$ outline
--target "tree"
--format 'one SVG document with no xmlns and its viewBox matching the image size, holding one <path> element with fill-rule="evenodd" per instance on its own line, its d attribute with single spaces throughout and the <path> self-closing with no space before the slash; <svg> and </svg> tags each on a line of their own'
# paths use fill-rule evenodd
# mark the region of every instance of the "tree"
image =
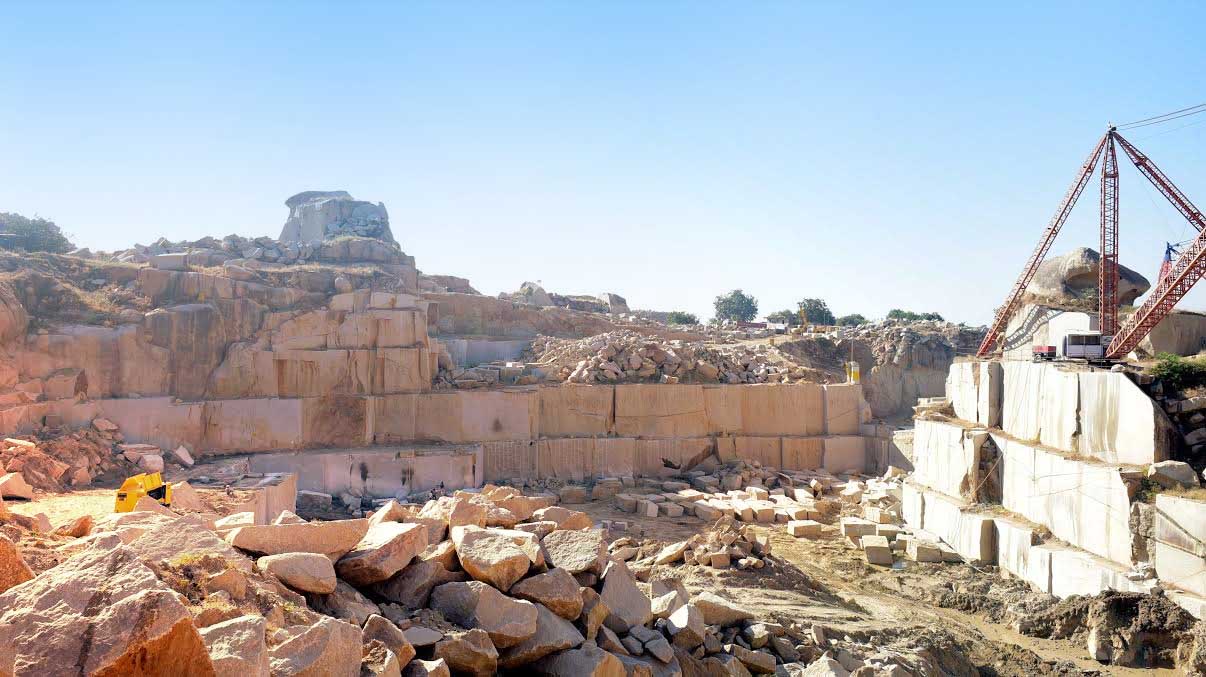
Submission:
<svg viewBox="0 0 1206 677">
<path fill-rule="evenodd" d="M 836 324 L 840 326 L 855 326 L 868 323 L 868 321 L 863 315 L 855 313 L 856 314 L 850 314 L 837 318 Z"/>
<path fill-rule="evenodd" d="M 673 325 L 695 325 L 699 324 L 697 316 L 693 314 L 682 311 L 672 311 L 667 314 L 667 323 Z"/>
<path fill-rule="evenodd" d="M 816 298 L 807 298 L 798 302 L 798 306 L 807 321 L 811 323 L 825 325 L 831 325 L 835 324 L 835 317 L 824 300 Z"/>
<path fill-rule="evenodd" d="M 784 324 L 788 326 L 795 326 L 799 324 L 799 319 L 797 313 L 789 309 L 769 313 L 766 317 L 768 322 L 780 324 Z"/>
<path fill-rule="evenodd" d="M 740 289 L 735 289 L 726 294 L 716 297 L 714 304 L 716 320 L 730 320 L 744 322 L 751 322 L 757 315 L 758 305 L 756 299 L 750 295 L 746 294 Z"/>
<path fill-rule="evenodd" d="M 944 321 L 944 319 L 940 314 L 932 312 L 920 313 L 898 309 L 891 309 L 887 315 L 887 319 L 891 319 L 911 321 L 927 320 Z"/>
<path fill-rule="evenodd" d="M 74 249 L 74 245 L 62 234 L 58 226 L 51 221 L 36 217 L 32 219 L 13 213 L 0 213 L 0 247 L 29 252 L 65 253 Z"/>
</svg>

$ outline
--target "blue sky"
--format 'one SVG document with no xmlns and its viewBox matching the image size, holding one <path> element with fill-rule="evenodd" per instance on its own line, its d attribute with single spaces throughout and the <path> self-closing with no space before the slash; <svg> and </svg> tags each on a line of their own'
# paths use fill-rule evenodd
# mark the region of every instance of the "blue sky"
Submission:
<svg viewBox="0 0 1206 677">
<path fill-rule="evenodd" d="M 1009 287 L 1084 157 L 1109 121 L 1126 122 L 1206 101 L 1206 49 L 1199 37 L 1206 10 L 1194 3 L 942 3 L 524 2 L 483 3 L 6 3 L 0 9 L 0 210 L 52 217 L 82 246 L 110 250 L 159 238 L 279 234 L 288 195 L 307 189 L 341 189 L 388 206 L 395 235 L 425 272 L 467 276 L 485 294 L 514 289 L 529 278 L 561 293 L 620 292 L 634 307 L 689 310 L 707 317 L 715 295 L 738 286 L 756 295 L 765 313 L 807 297 L 824 297 L 836 312 L 881 316 L 894 307 L 940 312 L 949 319 L 984 324 Z M 1165 241 L 1188 239 L 1192 230 L 1129 165 L 1123 168 L 1121 261 L 1154 279 Z M 1206 203 L 1206 123 L 1206 114 L 1128 134 L 1199 204 Z M 1096 245 L 1097 187 L 1093 183 L 1053 251 Z M 1184 305 L 1206 306 L 1199 290 Z"/>
</svg>

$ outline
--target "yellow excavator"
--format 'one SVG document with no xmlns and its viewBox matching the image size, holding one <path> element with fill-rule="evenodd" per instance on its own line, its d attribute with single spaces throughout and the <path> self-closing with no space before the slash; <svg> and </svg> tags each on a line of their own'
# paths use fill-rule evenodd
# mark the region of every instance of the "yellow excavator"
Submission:
<svg viewBox="0 0 1206 677">
<path fill-rule="evenodd" d="M 144 473 L 132 476 L 126 479 L 116 493 L 115 512 L 121 513 L 133 511 L 139 500 L 144 496 L 150 497 L 165 506 L 171 507 L 171 487 L 163 481 L 160 473 L 155 473 Z"/>
</svg>

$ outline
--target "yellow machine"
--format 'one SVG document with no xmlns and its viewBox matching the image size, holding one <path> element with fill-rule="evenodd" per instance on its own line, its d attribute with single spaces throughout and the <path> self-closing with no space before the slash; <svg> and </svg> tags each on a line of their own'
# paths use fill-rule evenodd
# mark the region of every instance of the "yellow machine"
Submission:
<svg viewBox="0 0 1206 677">
<path fill-rule="evenodd" d="M 154 499 L 164 506 L 171 506 L 171 487 L 163 481 L 160 473 L 145 473 L 132 476 L 126 479 L 116 493 L 115 512 L 132 512 L 140 498 L 147 496 Z"/>
</svg>

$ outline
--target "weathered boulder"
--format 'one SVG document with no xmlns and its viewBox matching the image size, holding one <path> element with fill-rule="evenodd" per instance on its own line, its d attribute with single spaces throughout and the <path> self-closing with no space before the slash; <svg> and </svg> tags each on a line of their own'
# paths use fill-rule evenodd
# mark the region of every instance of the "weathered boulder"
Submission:
<svg viewBox="0 0 1206 677">
<path fill-rule="evenodd" d="M 1048 257 L 1037 269 L 1026 291 L 1031 300 L 1057 306 L 1081 303 L 1089 301 L 1096 303 L 1100 262 L 1099 252 L 1081 246 L 1062 256 Z M 1150 282 L 1137 272 L 1119 264 L 1118 301 L 1119 305 L 1130 305 L 1150 288 Z"/>
<path fill-rule="evenodd" d="M 404 666 L 417 654 L 414 646 L 409 642 L 401 629 L 391 621 L 382 616 L 374 614 L 369 617 L 362 630 L 363 640 L 366 644 L 372 640 L 380 641 L 396 656 L 400 666 Z"/>
<path fill-rule="evenodd" d="M 381 613 L 380 608 L 351 586 L 343 581 L 337 581 L 335 591 L 329 594 L 319 594 L 309 593 L 305 595 L 310 607 L 315 611 L 355 624 L 358 628 L 364 625 L 371 615 Z"/>
<path fill-rule="evenodd" d="M 382 522 L 370 527 L 360 542 L 337 562 L 336 566 L 339 576 L 353 585 L 362 586 L 387 580 L 408 565 L 412 559 L 427 547 L 427 531 L 422 525 L 410 523 Z"/>
<path fill-rule="evenodd" d="M 482 527 L 486 526 L 488 509 L 483 504 L 465 497 L 458 497 L 444 496 L 432 501 L 428 501 L 416 517 L 441 520 L 450 528 L 468 525 Z"/>
<path fill-rule="evenodd" d="M 289 675 L 297 677 L 359 677 L 362 652 L 362 634 L 359 626 L 328 617 L 321 617 L 312 625 L 295 625 L 278 631 L 287 637 L 270 650 L 270 666 L 273 675 Z"/>
<path fill-rule="evenodd" d="M 388 213 L 382 203 L 375 204 L 356 200 L 345 191 L 306 191 L 290 197 L 285 203 L 290 212 L 279 239 L 283 243 L 306 243 L 348 235 L 376 238 L 388 242 L 395 242 L 389 227 Z"/>
<path fill-rule="evenodd" d="M 371 586 L 371 591 L 385 600 L 402 605 L 406 610 L 414 611 L 426 607 L 431 591 L 436 587 L 445 583 L 467 581 L 469 577 L 463 572 L 450 572 L 436 559 L 414 562 L 389 579 Z"/>
<path fill-rule="evenodd" d="M 541 555 L 533 535 L 515 530 L 485 529 L 473 526 L 460 526 L 452 528 L 452 538 L 462 568 L 474 579 L 488 583 L 505 592 L 526 574 L 531 565 L 540 561 Z"/>
<path fill-rule="evenodd" d="M 553 567 L 563 568 L 573 575 L 584 573 L 601 574 L 607 562 L 607 543 L 602 529 L 582 529 L 580 530 L 558 530 L 548 534 L 542 540 L 548 564 Z"/>
<path fill-rule="evenodd" d="M 496 647 L 507 648 L 516 645 L 535 634 L 537 614 L 535 607 L 531 602 L 511 599 L 485 583 L 478 581 L 461 582 L 449 583 L 436 587 L 431 594 L 430 607 L 441 612 L 445 618 L 465 628 L 480 628 L 489 634 Z"/>
<path fill-rule="evenodd" d="M 1197 475 L 1194 470 L 1189 464 L 1179 461 L 1168 460 L 1151 464 L 1147 470 L 1147 477 L 1164 488 L 1195 487 L 1199 486 Z"/>
<path fill-rule="evenodd" d="M 26 500 L 32 500 L 34 496 L 33 489 L 26 481 L 20 472 L 10 472 L 0 475 L 0 498 L 16 498 Z"/>
<path fill-rule="evenodd" d="M 115 534 L 98 537 L 89 547 L 33 580 L 0 594 L 0 674 L 68 675 L 75 674 L 148 675 L 152 674 L 209 675 L 215 674 L 206 648 L 181 597 L 162 583 Z"/>
<path fill-rule="evenodd" d="M 435 658 L 444 660 L 452 671 L 458 674 L 465 674 L 477 677 L 488 677 L 496 673 L 499 655 L 490 637 L 484 630 L 474 628 L 467 631 L 449 634 L 435 645 L 433 652 Z"/>
<path fill-rule="evenodd" d="M 252 561 L 209 530 L 205 521 L 196 515 L 177 516 L 171 512 L 171 519 L 150 524 L 140 536 L 128 544 L 143 562 L 156 563 L 163 561 L 170 563 L 177 561 L 181 556 L 196 557 L 210 555 L 224 559 L 231 567 L 244 571 L 252 571 Z"/>
<path fill-rule="evenodd" d="M 651 601 L 637 585 L 635 577 L 624 563 L 612 560 L 608 565 L 604 574 L 603 587 L 600 593 L 601 600 L 610 612 L 605 622 L 616 633 L 627 633 L 631 627 L 644 625 L 652 619 Z"/>
<path fill-rule="evenodd" d="M 396 655 L 379 640 L 367 640 L 363 647 L 360 677 L 401 677 L 401 665 Z"/>
<path fill-rule="evenodd" d="M 403 677 L 450 677 L 451 673 L 446 662 L 442 659 L 431 661 L 416 659 L 410 662 L 403 670 Z"/>
<path fill-rule="evenodd" d="M 216 677 L 270 677 L 269 655 L 265 642 L 266 620 L 260 615 L 246 615 L 199 629 L 199 633 L 209 653 Z"/>
<path fill-rule="evenodd" d="M 579 529 L 590 529 L 593 525 L 593 520 L 585 513 L 555 505 L 536 510 L 532 515 L 532 521 L 552 521 L 556 523 L 558 529 L 574 530 Z"/>
<path fill-rule="evenodd" d="M 22 557 L 16 544 L 5 535 L 0 532 L 0 594 L 19 584 L 30 580 L 34 577 L 33 573 Z"/>
<path fill-rule="evenodd" d="M 544 605 L 559 616 L 568 620 L 576 620 L 582 612 L 583 602 L 578 583 L 572 574 L 564 568 L 554 568 L 545 573 L 530 577 L 513 585 L 509 591 L 510 596 Z"/>
<path fill-rule="evenodd" d="M 255 525 L 236 528 L 227 533 L 225 537 L 227 542 L 243 550 L 266 555 L 279 554 L 289 552 L 305 552 L 318 553 L 338 558 L 351 550 L 361 541 L 368 529 L 368 520 L 364 519 L 345 520 L 276 525 Z"/>
<path fill-rule="evenodd" d="M 542 604 L 536 604 L 537 613 L 536 630 L 531 637 L 505 650 L 500 657 L 499 666 L 509 669 L 518 668 L 555 652 L 578 647 L 584 642 L 584 637 L 571 622 L 553 612 Z"/>
<path fill-rule="evenodd" d="M 601 649 L 591 642 L 586 642 L 581 647 L 558 652 L 533 663 L 528 668 L 533 674 L 551 677 L 626 677 L 627 673 L 623 663 L 615 656 Z"/>
<path fill-rule="evenodd" d="M 334 592 L 337 584 L 336 571 L 329 558 L 318 553 L 284 553 L 260 557 L 256 562 L 257 568 L 276 577 L 284 584 L 295 590 L 326 595 Z"/>
<path fill-rule="evenodd" d="M 729 626 L 744 620 L 754 619 L 754 614 L 743 608 L 710 592 L 704 592 L 692 598 L 692 603 L 703 615 L 704 624 L 710 625 Z"/>
</svg>

